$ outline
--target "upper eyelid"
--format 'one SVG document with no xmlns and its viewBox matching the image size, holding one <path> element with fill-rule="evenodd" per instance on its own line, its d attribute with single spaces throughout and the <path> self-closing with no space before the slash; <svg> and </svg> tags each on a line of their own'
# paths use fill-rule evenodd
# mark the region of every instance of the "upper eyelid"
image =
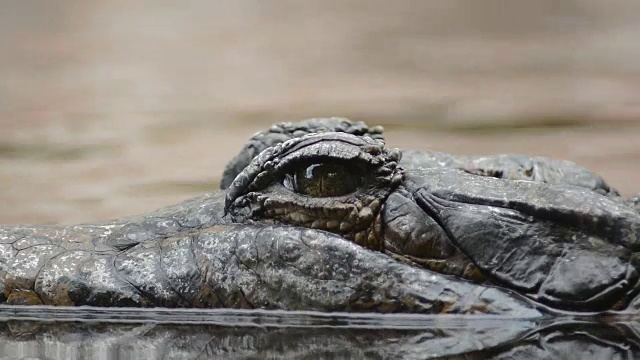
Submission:
<svg viewBox="0 0 640 360">
<path fill-rule="evenodd" d="M 309 134 L 299 138 L 289 140 L 266 149 L 259 154 L 238 174 L 229 187 L 225 200 L 225 208 L 230 208 L 236 200 L 249 192 L 259 191 L 275 181 L 295 167 L 299 166 L 306 160 L 312 159 L 316 162 L 341 161 L 349 161 L 350 166 L 357 164 L 361 165 L 366 178 L 381 176 L 385 178 L 392 175 L 401 156 L 399 150 L 386 148 L 380 139 L 375 140 L 369 137 L 360 137 L 355 135 L 337 132 Z M 330 144 L 327 148 L 324 144 Z"/>
<path fill-rule="evenodd" d="M 305 166 L 306 167 L 315 164 L 332 164 L 343 165 L 347 167 L 356 167 L 360 170 L 365 170 L 373 165 L 362 159 L 344 159 L 329 157 L 320 157 L 317 161 L 313 159 L 296 159 L 281 165 L 277 170 L 277 175 L 281 177 L 290 174 L 301 166 Z"/>
<path fill-rule="evenodd" d="M 366 147 L 363 139 L 358 138 L 354 139 L 324 139 L 305 139 L 312 142 L 302 141 L 276 155 L 273 161 L 278 163 L 276 170 L 279 168 L 300 165 L 300 162 L 331 162 L 352 161 L 365 164 L 375 159 L 376 155 L 372 155 L 367 149 L 372 146 Z"/>
</svg>

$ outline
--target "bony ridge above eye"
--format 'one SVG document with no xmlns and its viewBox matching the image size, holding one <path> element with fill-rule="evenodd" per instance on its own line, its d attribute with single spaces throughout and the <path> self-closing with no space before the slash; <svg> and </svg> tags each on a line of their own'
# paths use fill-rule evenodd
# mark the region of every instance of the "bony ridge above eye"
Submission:
<svg viewBox="0 0 640 360">
<path fill-rule="evenodd" d="M 341 161 L 347 161 L 352 160 L 354 164 L 369 164 L 378 175 L 389 176 L 397 172 L 396 167 L 401 155 L 398 150 L 385 148 L 382 140 L 342 133 L 323 133 L 319 134 L 310 134 L 302 137 L 289 140 L 266 149 L 253 159 L 249 165 L 238 174 L 228 189 L 226 200 L 226 207 L 229 208 L 235 200 L 248 192 L 262 189 L 287 172 L 292 165 L 303 162 L 310 163 L 321 159 L 325 162 L 330 160 Z"/>
</svg>

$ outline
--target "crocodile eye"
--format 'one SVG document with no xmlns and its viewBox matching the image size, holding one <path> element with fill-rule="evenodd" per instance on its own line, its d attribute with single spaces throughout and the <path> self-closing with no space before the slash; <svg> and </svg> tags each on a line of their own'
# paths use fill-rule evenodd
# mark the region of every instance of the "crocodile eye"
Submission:
<svg viewBox="0 0 640 360">
<path fill-rule="evenodd" d="M 305 166 L 298 167 L 293 171 L 285 175 L 283 182 L 284 186 L 290 190 L 300 194 L 315 197 L 329 197 L 340 196 L 355 192 L 359 186 L 363 183 L 363 177 L 356 167 L 345 164 L 327 163 L 316 163 Z"/>
</svg>

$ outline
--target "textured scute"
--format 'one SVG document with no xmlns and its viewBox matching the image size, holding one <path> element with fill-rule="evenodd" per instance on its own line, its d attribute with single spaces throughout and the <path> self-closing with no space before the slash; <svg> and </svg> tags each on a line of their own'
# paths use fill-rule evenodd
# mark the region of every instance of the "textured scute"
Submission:
<svg viewBox="0 0 640 360">
<path fill-rule="evenodd" d="M 161 306 L 175 306 L 179 299 L 171 286 L 169 280 L 162 270 L 161 255 L 161 250 L 158 243 L 141 244 L 129 250 L 116 255 L 114 262 L 114 268 L 128 284 L 131 284 L 144 298 L 153 298 L 154 305 Z M 186 303 L 181 305 L 186 306 Z"/>
<path fill-rule="evenodd" d="M 54 245 L 38 245 L 18 250 L 11 262 L 6 263 L 9 270 L 5 279 L 5 284 L 10 284 L 11 289 L 24 290 L 33 290 L 35 285 L 35 278 L 48 260 L 60 253 L 60 248 Z M 5 286 L 5 292 L 7 291 Z"/>
<path fill-rule="evenodd" d="M 557 302 L 568 308 L 578 307 L 584 303 L 590 303 L 605 309 L 631 291 L 635 290 L 638 279 L 638 271 L 634 266 L 629 264 L 629 258 L 627 254 L 620 254 L 620 257 L 614 257 L 615 250 L 602 245 L 600 249 L 572 249 L 564 253 L 556 262 L 538 291 L 538 296 L 550 303 Z"/>
<path fill-rule="evenodd" d="M 446 232 L 410 198 L 410 194 L 403 195 L 399 190 L 388 196 L 384 207 L 383 214 L 385 249 L 392 251 L 392 253 L 425 258 L 446 259 L 455 253 L 456 248 L 450 240 Z"/>
<path fill-rule="evenodd" d="M 115 255 L 96 255 L 89 261 L 83 263 L 79 266 L 75 277 L 70 280 L 66 278 L 60 278 L 61 282 L 68 284 L 68 298 L 76 305 L 103 306 L 150 306 L 149 301 L 142 296 L 140 292 L 135 286 L 123 279 L 114 265 L 115 261 Z"/>
<path fill-rule="evenodd" d="M 629 264 L 633 249 L 637 248 L 639 240 L 640 216 L 621 203 L 580 187 L 524 181 L 515 183 L 499 179 L 475 176 L 454 170 L 421 169 L 408 174 L 405 184 L 419 205 L 445 229 L 454 243 L 477 265 L 504 285 L 517 289 L 538 300 L 560 308 L 591 310 L 606 310 L 636 289 L 639 271 Z"/>
<path fill-rule="evenodd" d="M 57 256 L 51 259 L 42 269 L 36 278 L 35 289 L 40 296 L 44 304 L 57 305 L 74 305 L 74 301 L 70 298 L 69 293 L 70 287 L 75 279 L 77 279 L 77 272 L 81 265 L 91 260 L 92 256 L 91 252 L 84 250 L 71 250 L 73 251 L 62 252 Z"/>
<path fill-rule="evenodd" d="M 54 226 L 10 226 L 0 227 L 0 284 L 3 290 L 0 297 L 0 302 L 10 301 L 23 302 L 24 296 L 33 296 L 45 304 L 60 305 L 129 306 L 173 306 L 185 304 L 172 290 L 167 278 L 160 268 L 160 241 L 178 234 L 226 222 L 222 217 L 224 194 L 217 193 L 203 196 L 141 216 L 96 225 Z"/>
<path fill-rule="evenodd" d="M 199 295 L 208 293 L 206 288 L 203 282 L 201 273 L 196 263 L 196 257 L 192 247 L 194 235 L 190 234 L 184 234 L 165 239 L 160 246 L 162 255 L 161 262 L 161 269 L 162 273 L 172 290 L 179 295 L 186 305 L 190 304 L 194 307 L 203 307 L 207 305 Z"/>
<path fill-rule="evenodd" d="M 522 180 L 553 184 L 573 185 L 594 191 L 602 195 L 619 198 L 618 192 L 607 184 L 602 177 L 587 169 L 569 161 L 552 159 L 543 157 L 532 157 L 521 155 L 509 155 L 505 154 L 481 156 L 459 156 L 433 151 L 426 151 L 404 150 L 400 165 L 409 171 L 421 168 L 459 169 L 471 174 L 502 179 L 515 180 Z"/>
<path fill-rule="evenodd" d="M 326 311 L 352 311 L 444 313 L 479 313 L 508 314 L 521 317 L 531 317 L 539 314 L 530 304 L 515 294 L 452 278 L 394 261 L 381 253 L 364 249 L 335 235 L 325 232 L 291 227 L 238 225 L 234 226 L 217 226 L 200 234 L 194 245 L 198 266 L 205 275 L 205 280 L 220 297 L 247 303 L 224 304 L 238 306 L 248 305 L 253 307 L 285 309 L 310 309 Z"/>
</svg>

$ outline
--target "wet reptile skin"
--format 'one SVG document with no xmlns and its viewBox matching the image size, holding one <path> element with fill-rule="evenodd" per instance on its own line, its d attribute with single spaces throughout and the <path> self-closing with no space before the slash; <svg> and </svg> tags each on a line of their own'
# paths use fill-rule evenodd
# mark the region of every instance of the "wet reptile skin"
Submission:
<svg viewBox="0 0 640 360">
<path fill-rule="evenodd" d="M 540 315 L 540 303 L 559 309 L 578 311 L 637 308 L 633 299 L 637 294 L 638 275 L 636 255 L 640 239 L 640 217 L 635 199 L 624 200 L 594 173 L 569 162 L 520 156 L 456 157 L 436 152 L 398 151 L 384 147 L 381 129 L 332 117 L 278 125 L 253 137 L 228 166 L 221 183 L 225 189 L 141 216 L 102 224 L 64 227 L 46 226 L 0 226 L 0 301 L 10 304 L 32 304 L 122 306 L 207 307 L 438 313 L 485 313 L 524 316 Z M 356 191 L 331 197 L 301 195 L 282 179 L 310 163 L 337 162 L 363 176 Z"/>
<path fill-rule="evenodd" d="M 204 196 L 136 218 L 100 225 L 86 225 L 67 227 L 4 226 L 0 232 L 0 253 L 2 257 L 2 284 L 5 290 L 3 301 L 12 304 L 35 304 L 117 306 L 212 307 L 281 309 L 309 309 L 327 311 L 354 311 L 448 313 L 487 313 L 527 316 L 538 314 L 531 304 L 513 293 L 453 279 L 398 262 L 379 252 L 370 251 L 329 233 L 293 227 L 233 224 L 223 219 L 224 192 Z"/>
</svg>

